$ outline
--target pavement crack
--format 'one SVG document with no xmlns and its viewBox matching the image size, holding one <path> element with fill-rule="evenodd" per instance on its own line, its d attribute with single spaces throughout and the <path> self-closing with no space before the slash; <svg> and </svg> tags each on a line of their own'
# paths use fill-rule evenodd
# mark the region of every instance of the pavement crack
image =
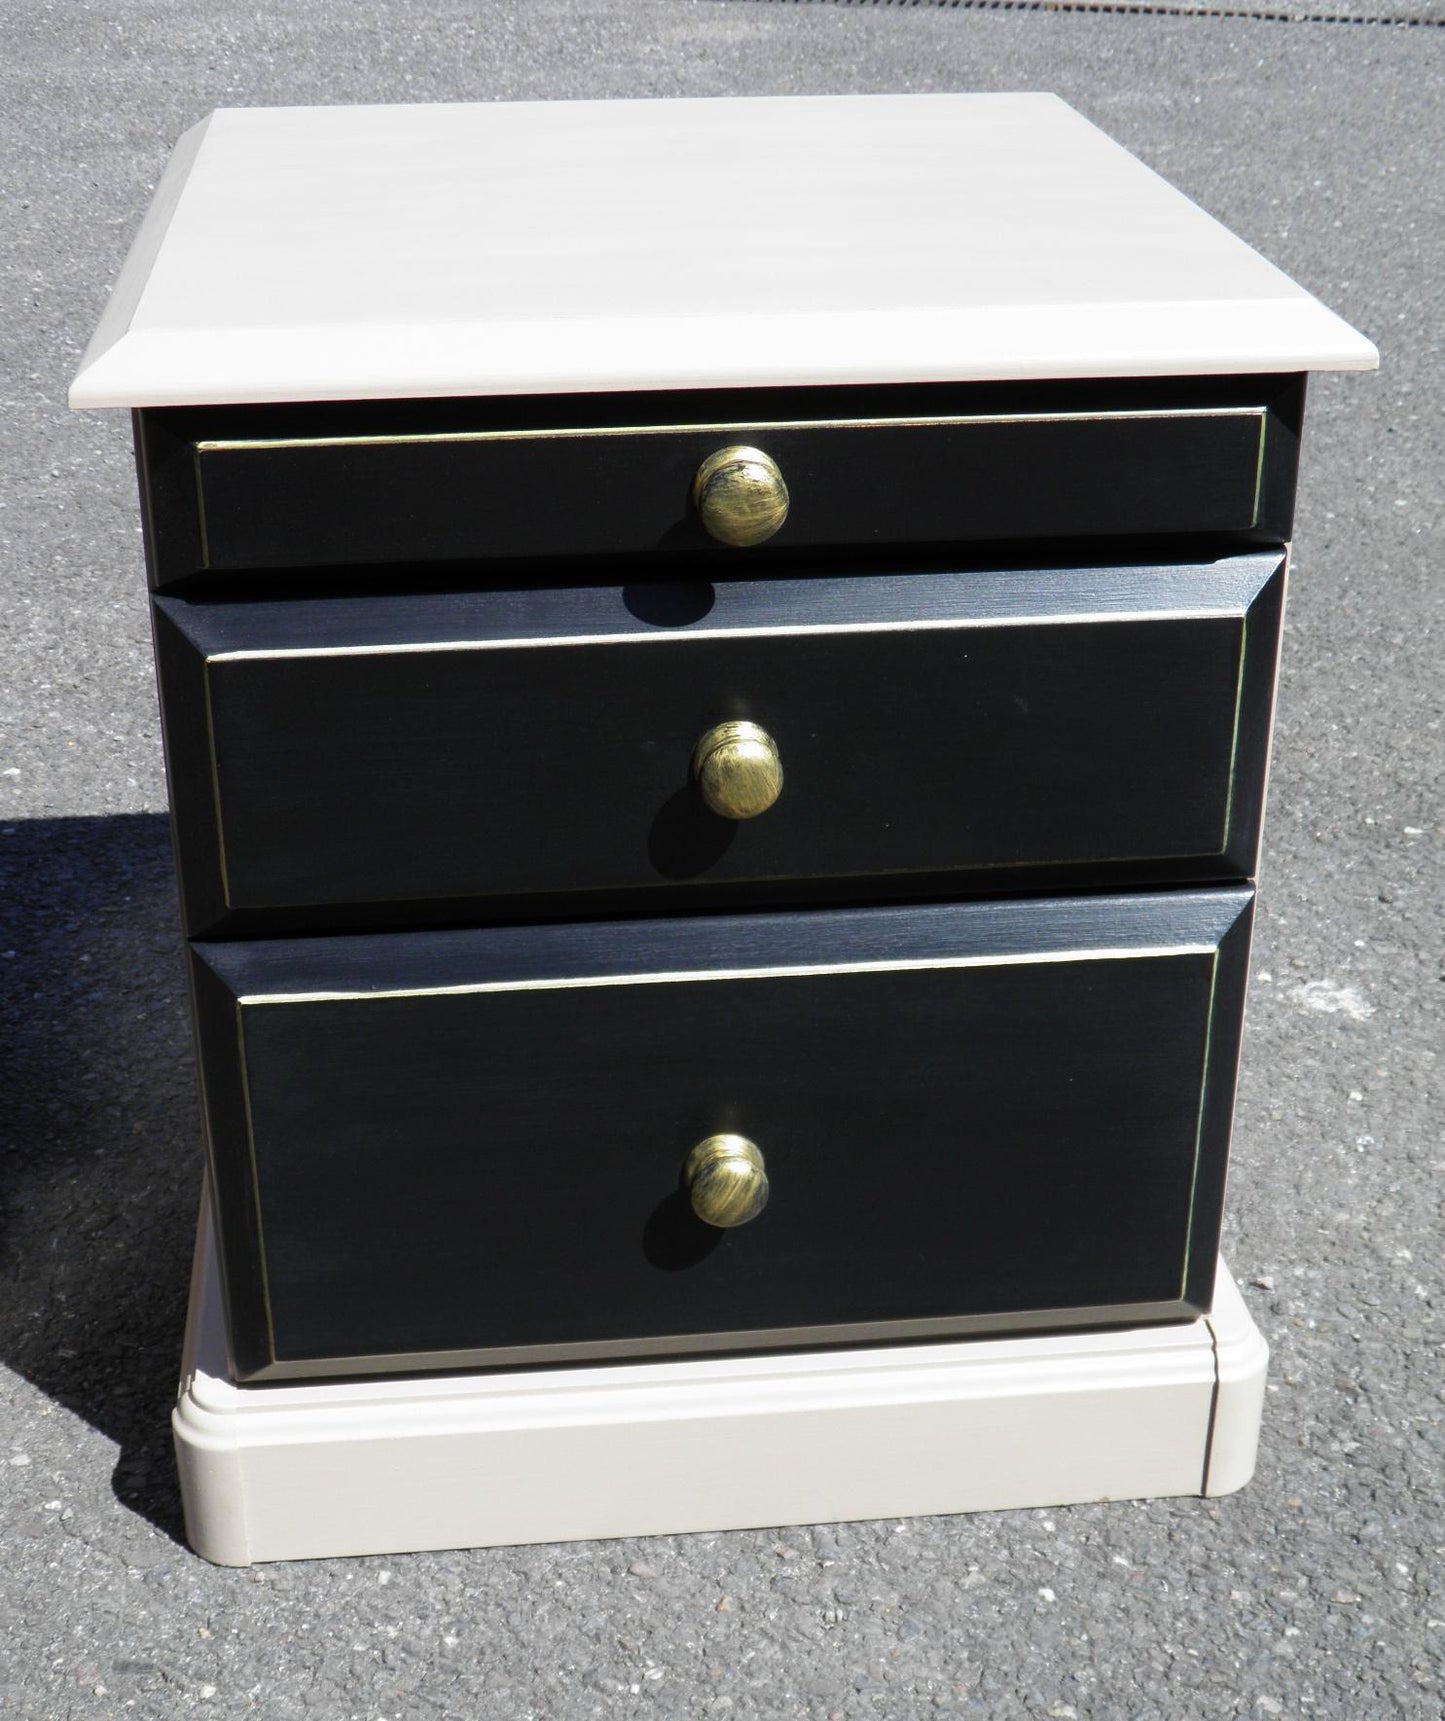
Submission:
<svg viewBox="0 0 1445 1721">
<path fill-rule="evenodd" d="M 1400 28 L 1445 28 L 1445 17 L 1392 12 L 1367 15 L 1334 11 L 1293 11 L 1227 6 L 1153 3 L 1149 0 L 1011 0 L 752 0 L 752 3 L 794 5 L 826 4 L 841 7 L 926 8 L 971 11 L 1059 12 L 1226 19 L 1289 24 L 1319 24 Z"/>
</svg>

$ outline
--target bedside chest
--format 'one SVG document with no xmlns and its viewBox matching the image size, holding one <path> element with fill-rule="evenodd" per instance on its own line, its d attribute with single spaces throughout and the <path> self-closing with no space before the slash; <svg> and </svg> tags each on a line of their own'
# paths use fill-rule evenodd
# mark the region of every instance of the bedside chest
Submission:
<svg viewBox="0 0 1445 1721">
<path fill-rule="evenodd" d="M 856 1469 L 883 1430 L 938 1483 L 892 1506 L 870 1489 L 793 1492 L 808 1518 L 1178 1489 L 1146 1470 L 1060 1482 L 958 1491 L 924 1400 L 984 1404 L 989 1370 L 1117 1373 L 1116 1419 L 1189 1376 L 1184 1486 L 1207 1486 L 1223 1344 L 1213 1296 L 1306 372 L 1372 366 L 1369 344 L 1051 96 L 923 96 L 218 112 L 182 140 L 72 392 L 74 405 L 134 408 L 163 719 L 206 1126 L 213 1226 L 179 1432 L 194 1534 L 243 1488 L 193 1455 L 242 1452 L 269 1404 L 268 1453 L 375 1441 L 377 1393 L 418 1432 L 462 1415 L 460 1475 L 501 1477 L 494 1440 L 522 1393 L 578 1428 L 651 1425 L 639 1406 L 700 1391 L 723 1420 L 772 1395 L 753 1461 L 787 1480 L 802 1419 L 846 1412 Z M 225 1542 L 222 1558 L 778 1521 L 780 1497 L 740 1479 L 733 1498 L 561 1519 L 517 1476 L 506 1514 L 424 1531 L 399 1479 L 388 1528 Z M 1231 1440 L 1252 1452 L 1263 1351 L 1230 1290 L 1235 1351 L 1251 1358 Z M 584 1476 L 607 1442 L 583 1433 L 564 1460 Z M 1046 1382 L 1031 1414 L 1058 1425 Z"/>
</svg>

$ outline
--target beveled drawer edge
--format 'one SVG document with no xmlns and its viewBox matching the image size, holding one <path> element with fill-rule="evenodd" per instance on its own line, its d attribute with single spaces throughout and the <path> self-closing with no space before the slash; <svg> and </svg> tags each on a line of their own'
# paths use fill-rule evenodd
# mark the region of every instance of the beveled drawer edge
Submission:
<svg viewBox="0 0 1445 1721">
<path fill-rule="evenodd" d="M 216 855 L 223 905 L 227 911 L 235 909 L 227 860 L 227 849 L 218 752 L 216 742 L 212 686 L 209 662 L 203 658 L 201 668 L 201 686 L 204 709 L 206 754 L 216 841 Z"/>
<path fill-rule="evenodd" d="M 1223 823 L 1218 854 L 1222 856 L 1228 852 L 1235 811 L 1236 793 L 1239 777 L 1239 761 L 1240 739 L 1245 697 L 1246 669 L 1249 662 L 1249 649 L 1248 640 L 1250 613 L 1246 610 L 1240 622 L 1236 671 L 1236 687 L 1231 732 L 1228 775 Z M 1283 628 L 1281 616 L 1279 634 L 1282 639 Z M 207 702 L 209 708 L 209 686 Z"/>
<path fill-rule="evenodd" d="M 1095 1326 L 1130 1326 L 1197 1319 L 1202 1312 L 1182 1297 L 1177 1300 L 1024 1311 L 1016 1314 L 929 1317 L 866 1323 L 696 1333 L 581 1343 L 373 1355 L 295 1362 L 274 1360 L 246 1377 L 251 1381 L 279 1381 L 375 1373 L 437 1372 L 478 1367 L 524 1367 L 541 1364 L 632 1359 L 681 1354 L 811 1347 L 837 1344 L 980 1337 L 1016 1332 L 1062 1331 Z"/>
<path fill-rule="evenodd" d="M 1176 608 L 1083 610 L 1024 616 L 991 616 L 806 623 L 732 627 L 689 627 L 684 631 L 633 632 L 327 646 L 237 648 L 205 653 L 201 659 L 206 669 L 215 664 L 252 661 L 273 661 L 360 656 L 395 656 L 591 646 L 624 646 L 648 643 L 681 644 L 688 641 L 807 637 L 827 635 L 934 632 L 1057 626 L 1062 620 L 1072 625 L 1246 619 L 1249 607 L 1235 598 L 1210 606 L 1198 605 Z"/>
<path fill-rule="evenodd" d="M 208 454 L 372 446 L 405 446 L 589 439 L 680 434 L 733 435 L 767 431 L 940 428 L 1002 424 L 1096 422 L 1162 419 L 1256 417 L 1261 423 L 1261 450 L 1268 408 L 1259 404 L 1238 406 L 944 415 L 891 416 L 704 422 L 610 426 L 563 426 L 535 429 L 407 433 L 305 437 L 197 440 L 193 445 L 196 458 Z"/>
<path fill-rule="evenodd" d="M 199 444 L 193 450 L 191 464 L 192 481 L 194 492 L 200 567 L 210 569 L 212 562 L 206 499 Z M 1256 487 L 1256 518 L 1258 511 L 1259 483 L 1257 478 Z"/>
<path fill-rule="evenodd" d="M 1207 1107 L 1210 1094 L 1209 1076 L 1216 1018 L 1215 1007 L 1219 979 L 1221 943 L 1211 947 L 1208 1001 L 1206 1006 L 1204 1035 L 1201 1056 L 1198 1106 L 1195 1123 L 1194 1149 L 1190 1170 L 1190 1184 L 1185 1220 L 1179 1297 L 1184 1298 L 1187 1289 L 1198 1194 L 1199 1173 L 1202 1156 Z M 268 1300 L 267 1317 L 269 1327 L 271 1316 Z M 249 1100 L 248 1096 L 248 1127 L 249 1131 Z M 258 1223 L 259 1219 L 259 1194 L 258 1190 Z"/>
<path fill-rule="evenodd" d="M 236 1056 L 243 1115 L 247 1166 L 254 1208 L 260 1289 L 265 1324 L 267 1349 L 274 1364 L 276 1357 L 275 1326 L 269 1272 L 269 1256 L 264 1237 L 264 1210 L 261 1195 L 259 1168 L 255 1145 L 255 1129 L 241 1000 L 234 1002 L 234 1026 L 236 1041 Z"/>
<path fill-rule="evenodd" d="M 1045 965 L 1078 962 L 1211 955 L 1217 950 L 1213 943 L 1192 942 L 1150 945 L 1091 946 L 1078 949 L 1034 950 L 910 958 L 881 958 L 874 960 L 667 971 L 631 974 L 614 973 L 512 980 L 499 980 L 382 990 L 323 990 L 293 993 L 275 992 L 239 995 L 237 1007 L 366 1001 L 663 984 L 711 983 L 721 981 L 807 978 L 827 975 L 948 970 L 966 968 Z"/>
</svg>

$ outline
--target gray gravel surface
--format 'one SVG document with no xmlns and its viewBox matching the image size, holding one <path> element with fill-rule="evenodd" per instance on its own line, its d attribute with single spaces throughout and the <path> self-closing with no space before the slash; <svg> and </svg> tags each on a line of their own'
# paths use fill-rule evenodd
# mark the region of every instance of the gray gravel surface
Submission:
<svg viewBox="0 0 1445 1721">
<path fill-rule="evenodd" d="M 0 915 L 0 1167 L 0 1713 L 37 1717 L 555 1717 L 649 1715 L 1104 1717 L 1440 1717 L 1445 1639 L 1440 1250 L 1441 838 L 1441 173 L 1445 40 L 1436 30 L 1030 10 L 773 4 L 752 0 L 429 0 L 5 2 L 0 11 L 1 526 L 6 598 L 0 641 Z M 175 136 L 218 104 L 969 88 L 1056 88 L 1378 340 L 1382 374 L 1317 382 L 1312 400 L 1231 1201 L 1228 1252 L 1275 1353 L 1258 1478 L 1233 1498 L 221 1571 L 181 1544 L 167 1431 L 197 1185 L 198 1125 L 185 1022 L 127 429 L 121 415 L 70 417 L 62 393 Z"/>
</svg>

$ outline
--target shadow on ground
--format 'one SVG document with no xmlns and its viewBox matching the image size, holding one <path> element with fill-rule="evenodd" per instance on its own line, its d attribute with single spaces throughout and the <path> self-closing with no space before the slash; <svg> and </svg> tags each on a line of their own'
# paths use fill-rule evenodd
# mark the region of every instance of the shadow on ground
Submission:
<svg viewBox="0 0 1445 1721">
<path fill-rule="evenodd" d="M 200 1134 L 167 820 L 158 814 L 28 821 L 0 826 L 0 1360 L 119 1445 L 113 1487 L 121 1503 L 180 1540 L 181 1520 L 169 1434 L 201 1171 Z"/>
</svg>

